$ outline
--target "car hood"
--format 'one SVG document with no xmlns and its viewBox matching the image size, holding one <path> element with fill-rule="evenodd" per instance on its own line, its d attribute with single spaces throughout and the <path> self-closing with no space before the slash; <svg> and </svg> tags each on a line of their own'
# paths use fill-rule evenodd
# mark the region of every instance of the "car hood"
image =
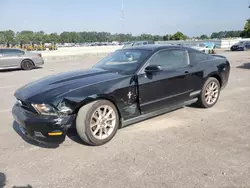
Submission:
<svg viewBox="0 0 250 188">
<path fill-rule="evenodd" d="M 71 91 L 77 90 L 77 89 L 93 85 L 99 83 L 119 78 L 124 76 L 110 71 L 95 68 L 91 68 L 91 69 L 62 73 L 55 75 L 49 76 L 30 83 L 22 87 L 15 92 L 15 97 L 20 100 L 27 101 L 35 103 L 40 103 L 51 102 L 57 98 Z"/>
</svg>

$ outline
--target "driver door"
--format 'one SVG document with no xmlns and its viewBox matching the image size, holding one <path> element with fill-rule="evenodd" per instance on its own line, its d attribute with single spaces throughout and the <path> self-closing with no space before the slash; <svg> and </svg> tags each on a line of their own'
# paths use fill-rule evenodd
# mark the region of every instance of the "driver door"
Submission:
<svg viewBox="0 0 250 188">
<path fill-rule="evenodd" d="M 145 65 L 145 67 L 149 65 L 160 65 L 163 69 L 161 71 L 150 74 L 147 73 L 142 69 L 138 76 L 139 94 L 140 98 L 139 101 L 141 110 L 143 114 L 151 112 L 163 108 L 172 106 L 189 99 L 189 94 L 191 93 L 190 82 L 191 82 L 190 75 L 190 66 L 188 53 L 186 50 L 178 49 L 165 49 L 155 53 L 148 61 Z"/>
</svg>

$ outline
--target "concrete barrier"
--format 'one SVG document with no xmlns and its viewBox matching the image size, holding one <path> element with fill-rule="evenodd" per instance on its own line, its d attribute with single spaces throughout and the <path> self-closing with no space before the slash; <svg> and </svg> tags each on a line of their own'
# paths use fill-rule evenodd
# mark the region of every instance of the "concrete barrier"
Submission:
<svg viewBox="0 0 250 188">
<path fill-rule="evenodd" d="M 95 55 L 93 56 L 100 55 L 106 55 L 110 53 L 116 51 L 114 50 L 120 49 L 123 47 L 121 46 L 92 46 L 88 47 L 68 47 L 58 48 L 58 50 L 54 51 L 42 51 L 41 53 L 44 59 L 47 60 L 60 60 L 75 59 L 80 58 L 86 56 L 90 56 Z"/>
</svg>

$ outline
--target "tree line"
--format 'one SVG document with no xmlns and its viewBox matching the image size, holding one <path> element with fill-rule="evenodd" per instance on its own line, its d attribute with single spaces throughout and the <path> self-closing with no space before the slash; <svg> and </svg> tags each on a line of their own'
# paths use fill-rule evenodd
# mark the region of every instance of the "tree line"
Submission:
<svg viewBox="0 0 250 188">
<path fill-rule="evenodd" d="M 242 33 L 242 37 L 248 37 L 246 38 L 250 37 L 250 18 L 246 20 L 246 23 L 244 27 L 244 31 Z M 248 7 L 249 9 L 250 7 L 250 6 Z"/>
<path fill-rule="evenodd" d="M 147 40 L 154 41 L 180 40 L 185 40 L 191 38 L 179 31 L 172 35 L 168 34 L 162 36 L 160 35 L 142 34 L 138 36 L 134 36 L 131 34 L 112 34 L 108 32 L 65 32 L 60 33 L 62 34 L 53 33 L 47 34 L 43 31 L 36 32 L 27 30 L 19 32 L 15 32 L 11 30 L 5 31 L 0 31 L 0 44 L 8 43 L 13 44 L 18 44 L 23 43 L 21 44 L 36 43 L 36 44 L 43 43 L 52 43 L 50 42 L 59 43 L 74 43 L 97 42 L 109 42 L 116 41 L 120 42 L 133 41 Z M 204 34 L 200 36 L 192 38 L 201 39 L 213 39 L 217 38 L 219 39 L 223 38 L 236 37 L 250 37 L 250 19 L 249 19 L 244 31 L 225 31 L 215 32 L 208 36 Z"/>
<path fill-rule="evenodd" d="M 177 32 L 176 34 L 172 35 L 168 35 L 162 36 L 160 35 L 142 34 L 138 36 L 134 36 L 131 34 L 124 34 L 120 33 L 116 34 L 112 34 L 108 32 L 72 32 L 62 32 L 61 34 L 53 33 L 47 34 L 43 31 L 36 32 L 30 31 L 27 30 L 15 33 L 15 32 L 11 30 L 6 30 L 8 31 L 0 31 L 0 44 L 3 43 L 32 43 L 30 42 L 37 43 L 48 43 L 52 42 L 59 43 L 74 43 L 97 42 L 110 42 L 114 41 L 123 42 L 129 41 L 148 40 L 156 41 L 169 40 L 183 40 L 189 38 L 181 32 Z"/>
</svg>

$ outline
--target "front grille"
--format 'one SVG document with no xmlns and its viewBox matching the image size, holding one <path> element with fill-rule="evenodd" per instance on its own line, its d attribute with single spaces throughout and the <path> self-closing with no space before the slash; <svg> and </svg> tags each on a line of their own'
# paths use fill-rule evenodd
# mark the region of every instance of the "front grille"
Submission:
<svg viewBox="0 0 250 188">
<path fill-rule="evenodd" d="M 23 108 L 23 109 L 33 113 L 36 113 L 37 115 L 37 111 L 33 108 L 31 104 L 28 103 L 18 99 L 18 103 L 20 104 L 21 108 Z"/>
</svg>

